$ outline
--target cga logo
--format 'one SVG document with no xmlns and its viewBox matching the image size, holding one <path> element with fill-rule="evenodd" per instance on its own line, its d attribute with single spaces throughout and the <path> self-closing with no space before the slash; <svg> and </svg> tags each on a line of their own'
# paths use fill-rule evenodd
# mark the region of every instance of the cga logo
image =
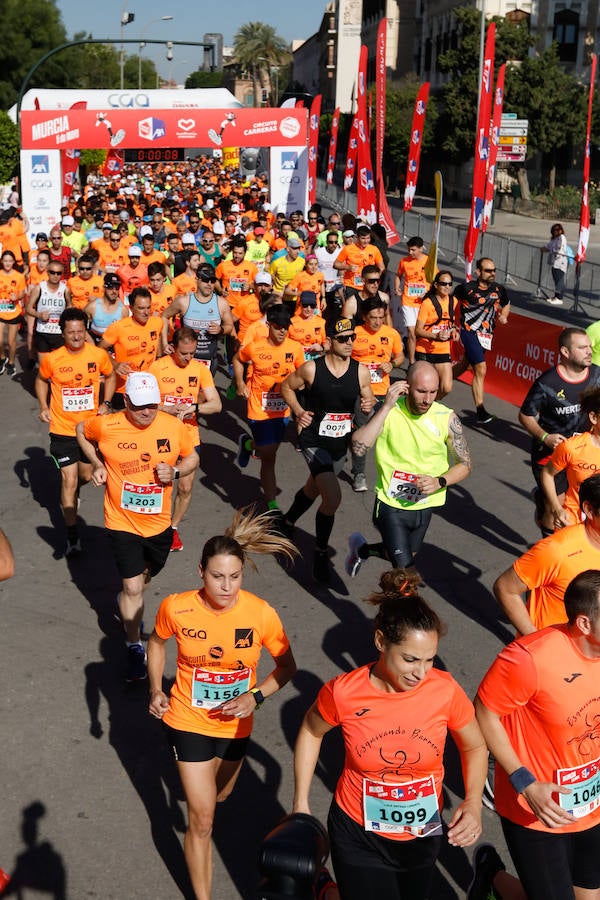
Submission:
<svg viewBox="0 0 600 900">
<path fill-rule="evenodd" d="M 294 170 L 298 168 L 298 151 L 282 151 L 281 156 L 281 168 L 284 170 Z"/>
<path fill-rule="evenodd" d="M 33 189 L 48 189 L 52 187 L 52 181 L 49 179 L 32 179 L 30 182 L 30 187 Z"/>
<path fill-rule="evenodd" d="M 147 94 L 143 93 L 133 94 L 127 92 L 125 93 L 111 93 L 108 97 L 108 102 L 112 108 L 131 108 L 135 106 L 139 108 L 144 108 L 149 107 L 149 99 Z"/>
<path fill-rule="evenodd" d="M 138 136 L 143 139 L 153 141 L 166 136 L 166 125 L 164 121 L 154 117 L 148 117 L 148 118 L 140 120 L 138 124 Z"/>
<path fill-rule="evenodd" d="M 137 450 L 137 444 L 134 442 L 128 443 L 130 442 L 121 442 L 117 445 L 119 449 L 128 450 Z"/>
</svg>

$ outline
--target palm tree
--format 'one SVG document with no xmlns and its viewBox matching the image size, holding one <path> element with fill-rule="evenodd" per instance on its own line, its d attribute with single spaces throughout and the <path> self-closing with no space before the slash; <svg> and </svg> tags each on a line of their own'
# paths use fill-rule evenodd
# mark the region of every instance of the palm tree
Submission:
<svg viewBox="0 0 600 900">
<path fill-rule="evenodd" d="M 288 45 L 270 24 L 259 22 L 250 22 L 240 27 L 234 37 L 234 46 L 235 58 L 239 65 L 249 73 L 253 83 L 253 88 L 256 106 L 259 99 L 259 90 L 265 87 L 270 97 L 271 93 L 271 67 L 277 65 L 284 65 L 290 61 L 291 55 Z"/>
</svg>

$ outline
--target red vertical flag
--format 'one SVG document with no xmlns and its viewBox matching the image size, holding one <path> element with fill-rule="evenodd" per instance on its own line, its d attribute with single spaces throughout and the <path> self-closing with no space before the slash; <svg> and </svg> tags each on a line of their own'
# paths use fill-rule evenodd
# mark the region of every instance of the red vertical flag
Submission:
<svg viewBox="0 0 600 900">
<path fill-rule="evenodd" d="M 497 158 L 499 147 L 499 134 L 500 130 L 504 95 L 504 84 L 506 64 L 503 64 L 498 71 L 492 116 L 490 146 L 489 159 L 486 178 L 482 229 L 485 233 L 491 217 L 494 195 L 495 179 Z"/>
<path fill-rule="evenodd" d="M 317 153 L 318 153 L 319 124 L 321 108 L 322 96 L 320 93 L 313 99 L 310 112 L 309 123 L 309 140 L 308 163 L 308 201 L 310 207 L 316 202 Z"/>
<path fill-rule="evenodd" d="M 358 168 L 357 191 L 357 215 L 371 224 L 375 222 L 377 218 L 375 189 L 370 144 L 370 134 L 368 130 L 367 121 L 366 74 L 368 49 L 363 44 L 361 48 L 358 77 L 358 149 L 357 162 Z"/>
<path fill-rule="evenodd" d="M 80 150 L 67 149 L 60 152 L 63 183 L 63 196 L 68 199 L 73 191 L 73 185 L 76 178 L 80 156 Z"/>
<path fill-rule="evenodd" d="M 344 177 L 344 190 L 349 190 L 354 180 L 358 148 L 358 113 L 355 113 L 351 124 Z"/>
<path fill-rule="evenodd" d="M 588 113 L 584 160 L 583 167 L 583 177 L 582 198 L 580 216 L 580 225 L 578 245 L 576 256 L 577 264 L 585 261 L 589 239 L 590 223 L 589 195 L 590 161 L 590 144 L 594 85 L 596 76 L 597 58 L 596 54 L 592 54 L 589 92 L 588 101 Z"/>
<path fill-rule="evenodd" d="M 414 199 L 418 177 L 420 158 L 430 85 L 428 81 L 421 85 L 417 95 L 413 115 L 406 178 L 404 197 L 404 211 L 410 210 Z"/>
<path fill-rule="evenodd" d="M 121 172 L 124 166 L 124 152 L 111 148 L 108 152 L 102 171 L 102 177 L 109 177 L 117 175 Z"/>
<path fill-rule="evenodd" d="M 326 181 L 328 184 L 332 184 L 335 166 L 337 147 L 337 142 L 339 125 L 340 109 L 339 107 L 335 109 L 332 120 L 331 133 L 329 145 Z"/>
<path fill-rule="evenodd" d="M 483 219 L 483 211 L 489 149 L 490 124 L 495 50 L 495 25 L 493 21 L 488 28 L 486 38 L 480 90 L 480 98 L 477 123 L 471 209 L 471 213 L 464 244 L 466 272 L 469 278 L 478 238 L 478 233 L 482 229 Z"/>
<path fill-rule="evenodd" d="M 375 148 L 375 175 L 377 215 L 378 221 L 386 230 L 387 243 L 391 246 L 397 243 L 400 239 L 395 227 L 385 192 L 382 164 L 385 133 L 386 105 L 386 51 L 387 19 L 383 18 L 380 23 L 378 28 L 376 48 L 376 93 L 375 116 L 376 129 Z"/>
</svg>

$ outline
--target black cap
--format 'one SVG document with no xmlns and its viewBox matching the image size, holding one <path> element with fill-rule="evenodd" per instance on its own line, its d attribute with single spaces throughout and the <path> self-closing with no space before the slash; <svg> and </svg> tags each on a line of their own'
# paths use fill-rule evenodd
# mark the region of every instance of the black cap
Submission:
<svg viewBox="0 0 600 900">
<path fill-rule="evenodd" d="M 119 277 L 116 273 L 107 273 L 104 277 L 104 287 L 121 287 L 121 281 Z"/>
<path fill-rule="evenodd" d="M 354 327 L 351 319 L 344 317 L 328 322 L 326 328 L 326 334 L 331 337 L 334 337 L 340 334 L 349 333 L 354 331 Z"/>
<path fill-rule="evenodd" d="M 35 239 L 36 241 L 42 239 L 46 241 L 48 241 L 48 237 L 46 233 L 41 232 L 36 234 Z"/>
<path fill-rule="evenodd" d="M 267 310 L 266 318 L 268 323 L 287 328 L 289 327 L 291 320 L 291 315 L 289 310 L 283 305 L 278 304 L 271 307 Z"/>
</svg>

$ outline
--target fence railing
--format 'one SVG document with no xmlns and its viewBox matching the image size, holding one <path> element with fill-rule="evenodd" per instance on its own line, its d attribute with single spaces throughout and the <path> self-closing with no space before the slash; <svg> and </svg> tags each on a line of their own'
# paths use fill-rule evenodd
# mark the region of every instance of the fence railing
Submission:
<svg viewBox="0 0 600 900">
<path fill-rule="evenodd" d="M 554 287 L 547 255 L 542 254 L 539 248 L 523 241 L 486 232 L 481 236 L 477 250 L 477 256 L 489 256 L 496 263 L 498 280 L 514 290 L 527 296 L 541 299 L 554 296 Z M 586 261 L 582 266 L 569 266 L 565 279 L 566 304 L 572 299 L 572 307 L 569 311 L 587 316 L 592 319 L 600 319 L 600 265 Z M 438 247 L 440 264 L 462 269 L 464 265 L 463 249 L 466 227 L 446 222 L 442 220 Z M 410 211 L 403 215 L 399 202 L 390 197 L 389 204 L 398 229 L 404 225 L 404 237 L 414 234 L 421 235 L 427 240 L 432 231 L 434 217 L 418 212 Z M 356 214 L 356 195 L 318 179 L 317 192 L 320 201 L 339 212 L 347 211 Z"/>
</svg>

